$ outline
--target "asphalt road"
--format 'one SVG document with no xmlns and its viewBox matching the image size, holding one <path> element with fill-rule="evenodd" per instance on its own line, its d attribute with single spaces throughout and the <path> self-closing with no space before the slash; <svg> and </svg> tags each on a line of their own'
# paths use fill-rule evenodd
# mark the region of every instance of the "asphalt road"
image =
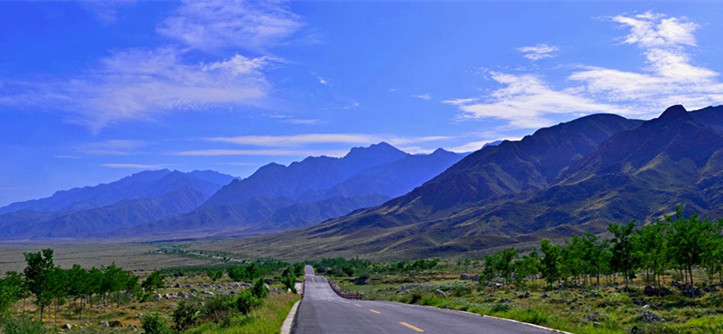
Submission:
<svg viewBox="0 0 723 334">
<path fill-rule="evenodd" d="M 323 276 L 314 275 L 313 268 L 307 265 L 306 270 L 304 297 L 300 304 L 292 332 L 296 334 L 321 334 L 330 333 L 339 334 L 374 333 L 434 333 L 455 334 L 482 333 L 487 334 L 510 333 L 552 333 L 552 331 L 519 323 L 461 312 L 392 302 L 347 300 L 337 296 Z"/>
</svg>

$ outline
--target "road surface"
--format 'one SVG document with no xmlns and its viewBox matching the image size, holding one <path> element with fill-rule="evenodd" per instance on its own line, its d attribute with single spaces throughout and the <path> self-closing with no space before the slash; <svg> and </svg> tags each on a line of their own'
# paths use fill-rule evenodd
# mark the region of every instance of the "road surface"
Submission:
<svg viewBox="0 0 723 334">
<path fill-rule="evenodd" d="M 552 331 L 530 325 L 455 311 L 391 302 L 347 300 L 336 295 L 324 277 L 315 275 L 312 266 L 306 266 L 305 288 L 304 297 L 300 304 L 292 332 L 294 334 L 321 334 L 332 333 L 336 334 L 377 333 L 381 334 L 390 333 L 433 333 L 456 334 L 482 333 L 486 334 L 519 333 L 550 334 Z"/>
</svg>

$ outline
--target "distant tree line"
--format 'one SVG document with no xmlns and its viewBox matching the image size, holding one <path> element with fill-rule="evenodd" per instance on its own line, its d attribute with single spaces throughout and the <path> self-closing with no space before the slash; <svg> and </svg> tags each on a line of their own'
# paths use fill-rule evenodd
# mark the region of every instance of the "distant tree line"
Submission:
<svg viewBox="0 0 723 334">
<path fill-rule="evenodd" d="M 555 245 L 547 239 L 541 239 L 540 244 L 541 255 L 534 251 L 522 257 L 514 247 L 485 256 L 484 270 L 480 276 L 481 284 L 499 277 L 506 283 L 513 282 L 521 286 L 525 285 L 525 278 L 539 276 L 545 279 L 549 285 L 562 281 L 578 285 L 595 285 L 599 287 L 601 277 L 612 278 L 616 276 L 622 277 L 627 287 L 632 278 L 641 270 L 645 273 L 647 281 L 660 287 L 662 283 L 662 275 L 669 270 L 677 270 L 684 284 L 690 287 L 694 287 L 693 268 L 705 269 L 710 279 L 717 277 L 723 284 L 723 220 L 700 219 L 697 214 L 684 218 L 680 207 L 676 207 L 676 215 L 636 228 L 635 220 L 625 225 L 610 224 L 607 229 L 613 236 L 607 240 L 590 233 L 566 239 L 562 245 Z"/>
<path fill-rule="evenodd" d="M 365 276 L 376 274 L 401 274 L 413 272 L 420 272 L 435 268 L 439 263 L 439 259 L 421 259 L 410 261 L 395 261 L 387 263 L 374 262 L 369 260 L 355 258 L 351 259 L 340 258 L 326 258 L 319 261 L 311 262 L 306 262 L 315 268 L 316 273 L 323 275 L 338 277 Z"/>
</svg>

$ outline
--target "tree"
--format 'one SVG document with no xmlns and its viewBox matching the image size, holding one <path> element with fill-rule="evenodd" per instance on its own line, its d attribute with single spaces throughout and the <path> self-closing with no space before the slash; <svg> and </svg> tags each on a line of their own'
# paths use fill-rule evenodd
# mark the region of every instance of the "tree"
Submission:
<svg viewBox="0 0 723 334">
<path fill-rule="evenodd" d="M 556 245 L 550 243 L 549 239 L 540 239 L 541 246 L 541 250 L 544 255 L 541 261 L 542 266 L 541 269 L 542 276 L 544 277 L 550 286 L 559 279 L 560 275 L 560 257 L 562 252 L 560 246 Z"/>
<path fill-rule="evenodd" d="M 612 240 L 612 255 L 611 265 L 614 271 L 623 273 L 626 287 L 627 290 L 629 283 L 629 279 L 633 278 L 636 265 L 635 255 L 633 245 L 631 238 L 632 232 L 635 226 L 635 222 L 634 220 L 623 226 L 615 224 L 608 225 L 608 231 L 612 233 L 614 237 Z"/>
<path fill-rule="evenodd" d="M 22 277 L 16 272 L 11 272 L 6 273 L 5 278 L 0 278 L 0 319 L 4 318 L 10 309 L 23 295 L 22 289 L 23 285 Z"/>
<path fill-rule="evenodd" d="M 149 275 L 141 284 L 142 288 L 147 290 L 148 291 L 154 291 L 163 287 L 164 285 L 164 278 L 159 271 L 155 271 Z"/>
<path fill-rule="evenodd" d="M 53 249 L 44 249 L 40 252 L 36 253 L 24 253 L 25 260 L 27 264 L 24 273 L 29 291 L 36 297 L 36 304 L 40 309 L 40 320 L 42 321 L 45 307 L 51 303 L 53 295 L 50 286 L 51 273 L 54 269 L 53 256 Z"/>
<path fill-rule="evenodd" d="M 641 259 L 641 264 L 645 267 L 648 272 L 653 274 L 653 279 L 659 288 L 661 284 L 660 277 L 664 272 L 666 268 L 668 255 L 668 239 L 666 235 L 668 231 L 668 224 L 662 221 L 658 221 L 644 226 L 634 231 L 634 246 L 637 258 Z"/>
<path fill-rule="evenodd" d="M 700 220 L 697 214 L 692 215 L 687 219 L 682 216 L 682 207 L 676 207 L 676 213 L 674 217 L 666 217 L 666 220 L 670 225 L 669 241 L 671 250 L 671 255 L 676 262 L 686 273 L 686 284 L 693 286 L 694 282 L 692 272 L 692 267 L 702 265 L 705 258 L 712 258 L 715 252 L 716 242 L 720 235 L 720 229 L 715 226 L 709 219 Z"/>
<path fill-rule="evenodd" d="M 496 254 L 497 260 L 495 263 L 495 268 L 498 273 L 504 278 L 506 284 L 510 282 L 513 271 L 512 262 L 516 256 L 518 252 L 515 248 L 508 248 L 501 251 Z"/>
<path fill-rule="evenodd" d="M 215 282 L 223 276 L 223 271 L 219 270 L 208 270 L 206 273 L 209 278 L 214 282 Z"/>
<path fill-rule="evenodd" d="M 541 267 L 539 255 L 534 251 L 515 261 L 513 264 L 515 275 L 515 282 L 516 286 L 520 287 L 525 286 L 525 280 L 527 277 L 537 275 L 540 271 L 540 267 Z"/>
</svg>

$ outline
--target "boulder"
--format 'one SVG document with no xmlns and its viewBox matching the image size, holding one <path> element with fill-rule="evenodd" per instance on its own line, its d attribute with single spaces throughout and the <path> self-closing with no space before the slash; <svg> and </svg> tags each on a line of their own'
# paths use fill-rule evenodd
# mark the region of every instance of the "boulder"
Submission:
<svg viewBox="0 0 723 334">
<path fill-rule="evenodd" d="M 644 287 L 643 293 L 647 296 L 654 296 L 658 295 L 658 291 L 656 288 L 649 285 Z"/>
<path fill-rule="evenodd" d="M 61 327 L 61 329 L 65 329 L 68 330 L 72 329 L 72 325 L 67 323 L 65 324 Z"/>
<path fill-rule="evenodd" d="M 447 296 L 445 292 L 438 289 L 434 291 L 434 293 L 436 296 L 440 296 L 441 297 L 446 298 Z"/>
<path fill-rule="evenodd" d="M 663 318 L 651 312 L 647 311 L 646 311 L 642 313 L 641 318 L 642 321 L 648 323 L 665 321 Z"/>
</svg>

